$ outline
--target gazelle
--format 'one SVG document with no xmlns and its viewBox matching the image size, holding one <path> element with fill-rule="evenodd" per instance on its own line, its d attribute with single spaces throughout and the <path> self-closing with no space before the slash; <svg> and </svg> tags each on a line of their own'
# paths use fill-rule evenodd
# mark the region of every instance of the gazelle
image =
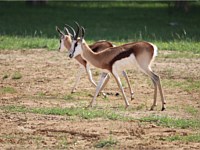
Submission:
<svg viewBox="0 0 200 150">
<path fill-rule="evenodd" d="M 81 55 L 76 55 L 78 56 L 74 57 L 79 63 L 80 67 L 79 68 L 79 72 L 78 70 L 76 80 L 71 92 L 73 93 L 75 90 L 80 80 L 80 78 L 83 72 L 84 69 L 88 75 L 90 81 L 95 87 L 96 85 L 92 77 L 91 69 L 90 71 L 89 63 L 84 59 L 83 59 Z M 71 35 L 69 31 L 65 26 L 64 30 L 65 30 L 67 34 L 64 34 L 57 26 L 56 29 L 60 35 L 60 42 L 59 51 L 62 52 L 70 49 L 72 41 L 71 37 L 73 36 L 73 35 Z M 107 48 L 115 46 L 111 43 L 111 42 L 103 40 L 102 40 L 88 46 L 92 49 L 93 52 L 99 52 Z M 135 98 L 134 97 L 134 94 L 132 89 L 130 83 L 129 79 L 125 71 L 122 71 L 122 73 L 126 80 L 128 84 L 129 90 L 131 95 L 131 99 Z M 109 76 L 105 77 L 106 83 L 102 86 L 101 91 L 109 80 Z M 70 27 L 73 32 L 74 36 L 75 34 L 76 34 L 74 30 L 71 26 L 67 25 L 66 26 Z"/>
<path fill-rule="evenodd" d="M 166 103 L 164 99 L 162 88 L 160 81 L 160 77 L 153 72 L 150 66 L 154 58 L 157 54 L 157 47 L 154 45 L 150 43 L 146 42 L 138 42 L 128 43 L 120 46 L 108 48 L 103 51 L 96 53 L 93 52 L 88 45 L 84 39 L 85 30 L 82 26 L 81 29 L 81 33 L 80 40 L 77 36 L 78 32 L 75 37 L 72 41 L 72 44 L 69 53 L 69 57 L 72 58 L 76 57 L 76 56 L 81 54 L 82 57 L 89 62 L 94 66 L 103 70 L 104 72 L 111 73 L 114 77 L 122 93 L 125 103 L 126 107 L 128 107 L 129 103 L 127 99 L 119 77 L 118 72 L 130 66 L 135 65 L 139 66 L 140 69 L 146 74 L 150 77 L 153 82 L 154 86 L 154 100 L 150 110 L 153 110 L 156 105 L 157 93 L 157 88 L 158 86 L 160 92 L 162 104 L 162 109 L 160 110 L 165 110 L 165 105 Z M 101 86 L 104 86 L 105 76 L 109 75 L 105 73 L 102 73 L 101 78 L 98 85 L 94 96 L 89 106 L 93 106 L 93 105 L 96 101 L 96 99 L 97 95 L 101 88 Z"/>
</svg>

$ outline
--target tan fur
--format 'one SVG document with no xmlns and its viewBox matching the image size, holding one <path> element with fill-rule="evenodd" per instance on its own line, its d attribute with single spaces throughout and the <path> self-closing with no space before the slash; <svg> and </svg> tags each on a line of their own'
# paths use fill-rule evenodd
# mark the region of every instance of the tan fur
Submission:
<svg viewBox="0 0 200 150">
<path fill-rule="evenodd" d="M 92 50 L 93 48 L 95 52 L 99 52 L 102 51 L 107 48 L 112 47 L 113 47 L 112 43 L 104 40 L 100 40 L 102 41 L 98 41 L 93 44 L 89 45 L 89 46 Z M 64 39 L 64 44 L 68 51 L 70 49 L 72 41 L 71 38 L 71 36 L 66 35 Z M 86 67 L 87 61 L 83 59 L 81 55 L 79 55 L 75 57 L 76 60 L 85 67 Z"/>
<path fill-rule="evenodd" d="M 64 41 L 64 43 L 65 47 L 69 50 L 71 46 L 72 40 L 71 41 L 71 36 L 66 35 Z"/>
<path fill-rule="evenodd" d="M 135 56 L 138 61 L 145 59 L 145 62 L 151 63 L 150 62 L 153 56 L 154 51 L 153 46 L 146 42 L 137 42 L 125 44 L 121 46 L 108 48 L 103 51 L 96 53 L 92 52 L 87 44 L 85 42 L 82 44 L 82 48 L 84 51 L 83 56 L 93 65 L 96 67 L 103 69 L 106 69 L 111 71 L 111 64 L 110 64 L 113 59 L 122 52 L 124 52 L 128 49 L 132 49 L 132 52 Z"/>
</svg>

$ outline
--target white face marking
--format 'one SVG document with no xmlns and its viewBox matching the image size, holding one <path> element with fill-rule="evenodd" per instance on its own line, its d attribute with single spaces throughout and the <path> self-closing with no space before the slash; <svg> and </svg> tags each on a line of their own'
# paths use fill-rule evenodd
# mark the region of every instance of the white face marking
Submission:
<svg viewBox="0 0 200 150">
<path fill-rule="evenodd" d="M 73 40 L 72 43 L 71 47 L 69 51 L 69 57 L 72 58 L 76 57 L 76 56 L 81 54 L 82 50 L 81 43 L 79 42 L 76 41 L 78 40 Z"/>
</svg>

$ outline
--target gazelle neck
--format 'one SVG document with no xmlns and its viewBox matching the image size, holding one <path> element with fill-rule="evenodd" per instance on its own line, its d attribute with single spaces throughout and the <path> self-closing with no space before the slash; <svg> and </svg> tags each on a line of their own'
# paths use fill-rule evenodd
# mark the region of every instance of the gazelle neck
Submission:
<svg viewBox="0 0 200 150">
<path fill-rule="evenodd" d="M 85 59 L 94 66 L 100 68 L 100 64 L 99 59 L 97 59 L 98 52 L 97 54 L 93 52 L 89 46 L 86 42 L 87 41 L 83 41 L 82 46 L 81 44 L 82 48 L 82 53 L 81 54 L 84 59 Z"/>
</svg>

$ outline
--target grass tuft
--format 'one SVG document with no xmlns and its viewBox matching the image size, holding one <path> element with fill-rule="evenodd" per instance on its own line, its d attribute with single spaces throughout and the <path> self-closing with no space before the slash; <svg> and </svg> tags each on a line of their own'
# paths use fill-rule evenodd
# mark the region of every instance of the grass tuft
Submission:
<svg viewBox="0 0 200 150">
<path fill-rule="evenodd" d="M 200 80 L 193 80 L 189 79 L 184 81 L 177 81 L 169 79 L 163 79 L 165 80 L 161 80 L 163 81 L 163 85 L 169 87 L 176 88 L 180 88 L 185 91 L 188 92 L 196 92 L 200 90 Z M 170 73 L 169 74 L 170 76 Z"/>
<path fill-rule="evenodd" d="M 198 111 L 199 112 L 197 108 L 196 110 L 196 108 L 191 106 L 187 106 L 186 108 L 185 106 L 185 111 L 190 114 L 194 116 L 198 115 Z"/>
<path fill-rule="evenodd" d="M 22 78 L 22 74 L 20 72 L 16 72 L 12 75 L 12 79 L 17 80 L 17 79 L 21 79 Z"/>
<path fill-rule="evenodd" d="M 10 106 L 0 107 L 2 109 L 13 112 L 33 113 L 39 114 L 52 115 L 60 115 L 75 116 L 82 117 L 80 118 L 87 119 L 102 118 L 112 120 L 130 120 L 131 118 L 123 116 L 120 115 L 113 112 L 107 110 L 89 109 L 81 108 L 77 107 L 65 108 L 60 108 L 56 107 L 52 108 L 27 108 L 23 106 L 12 106 L 12 105 Z"/>
<path fill-rule="evenodd" d="M 16 88 L 10 87 L 4 87 L 0 88 L 0 94 L 4 94 L 8 93 L 13 94 L 17 92 L 15 89 Z"/>
<path fill-rule="evenodd" d="M 105 140 L 101 140 L 93 146 L 96 148 L 99 148 L 110 147 L 117 144 L 117 141 L 115 140 L 110 137 L 109 139 Z"/>
<path fill-rule="evenodd" d="M 4 74 L 2 78 L 3 80 L 8 78 L 10 76 L 8 74 Z"/>
<path fill-rule="evenodd" d="M 166 116 L 147 116 L 149 117 L 144 117 L 139 119 L 140 121 L 147 122 L 151 122 L 155 123 L 160 126 L 165 126 L 171 128 L 180 128 L 184 129 L 189 128 L 196 129 L 200 129 L 200 120 L 184 119 L 178 119 Z"/>
<path fill-rule="evenodd" d="M 186 136 L 180 135 L 176 135 L 165 138 L 164 140 L 172 142 L 172 141 L 176 141 L 191 142 L 200 142 L 200 134 L 192 134 L 190 135 L 184 135 Z"/>
</svg>

